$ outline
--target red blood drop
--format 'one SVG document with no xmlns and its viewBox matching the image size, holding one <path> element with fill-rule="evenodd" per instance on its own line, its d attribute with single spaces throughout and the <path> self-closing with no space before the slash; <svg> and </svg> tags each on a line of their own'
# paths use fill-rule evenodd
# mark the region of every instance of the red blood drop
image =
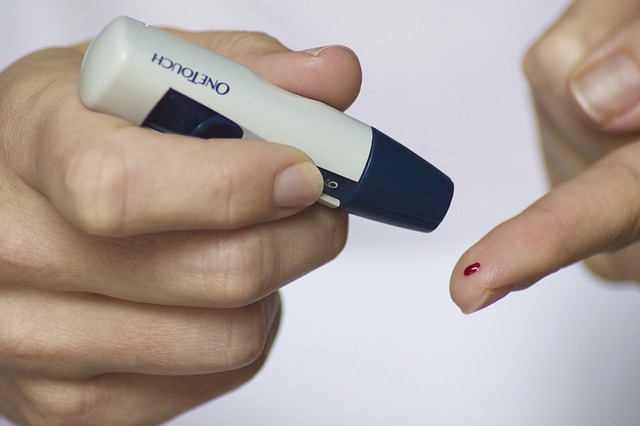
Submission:
<svg viewBox="0 0 640 426">
<path fill-rule="evenodd" d="M 471 265 L 470 265 L 464 270 L 464 274 L 465 276 L 469 276 L 475 273 L 479 270 L 481 266 L 480 263 L 475 263 Z"/>
</svg>

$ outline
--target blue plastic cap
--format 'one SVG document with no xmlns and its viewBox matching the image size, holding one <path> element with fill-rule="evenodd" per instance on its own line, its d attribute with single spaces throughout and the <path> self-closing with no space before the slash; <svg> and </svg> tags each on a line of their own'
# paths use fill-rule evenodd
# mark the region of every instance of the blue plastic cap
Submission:
<svg viewBox="0 0 640 426">
<path fill-rule="evenodd" d="M 376 129 L 372 128 L 373 134 L 372 149 L 365 171 L 356 188 L 345 198 L 341 200 L 341 209 L 357 215 L 393 225 L 424 232 L 431 232 L 441 223 L 450 206 L 454 190 L 453 182 L 442 172 L 413 152 L 399 143 Z"/>
</svg>

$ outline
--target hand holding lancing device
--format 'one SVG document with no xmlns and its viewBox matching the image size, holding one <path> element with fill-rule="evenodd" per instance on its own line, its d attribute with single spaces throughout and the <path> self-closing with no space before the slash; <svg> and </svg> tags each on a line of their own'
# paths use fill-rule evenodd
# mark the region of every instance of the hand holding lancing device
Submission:
<svg viewBox="0 0 640 426">
<path fill-rule="evenodd" d="M 335 257 L 344 245 L 347 232 L 347 215 L 314 205 L 323 187 L 322 177 L 304 153 L 289 147 L 263 142 L 221 140 L 215 141 L 155 133 L 110 116 L 87 111 L 78 99 L 78 80 L 84 47 L 45 50 L 23 58 L 0 75 L 0 413 L 19 424 L 157 424 L 236 387 L 249 379 L 260 367 L 277 331 L 280 305 L 277 289 Z M 356 97 L 361 83 L 358 59 L 347 49 L 333 47 L 297 53 L 290 51 L 268 36 L 248 33 L 180 33 L 184 37 L 236 59 L 285 89 L 345 109 Z"/>
</svg>

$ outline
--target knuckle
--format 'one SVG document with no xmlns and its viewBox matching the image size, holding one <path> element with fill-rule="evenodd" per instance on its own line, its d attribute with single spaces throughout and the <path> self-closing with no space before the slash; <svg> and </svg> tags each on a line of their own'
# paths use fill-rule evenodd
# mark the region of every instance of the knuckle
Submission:
<svg viewBox="0 0 640 426">
<path fill-rule="evenodd" d="M 264 182 L 256 183 L 255 179 L 251 179 L 246 173 L 239 173 L 239 169 L 230 162 L 226 164 L 219 164 L 214 171 L 211 179 L 213 183 L 205 195 L 211 200 L 209 216 L 213 225 L 216 229 L 238 229 L 259 222 L 266 215 L 270 214 L 271 191 L 267 190 L 268 185 Z M 236 149 L 234 155 L 241 151 Z"/>
<path fill-rule="evenodd" d="M 349 223 L 348 214 L 343 212 L 321 206 L 313 206 L 310 210 L 314 215 L 313 222 L 318 226 L 319 234 L 326 237 L 317 242 L 323 241 L 323 250 L 325 261 L 329 261 L 337 257 L 344 249 L 347 243 Z"/>
<path fill-rule="evenodd" d="M 29 340 L 24 333 L 16 331 L 15 327 L 11 327 L 11 333 L 6 332 L 9 330 L 3 330 L 3 332 L 0 336 L 0 357 L 3 367 L 14 369 L 21 369 L 23 365 L 27 363 L 29 359 L 33 356 L 33 351 L 30 347 Z"/>
<path fill-rule="evenodd" d="M 216 234 L 216 238 L 212 239 L 205 236 L 203 240 L 193 242 L 193 248 L 179 265 L 179 274 L 181 278 L 180 290 L 182 294 L 189 294 L 205 306 L 224 308 L 236 308 L 246 306 L 261 298 L 264 280 L 270 268 L 264 258 L 265 247 L 262 239 L 249 229 Z"/>
<path fill-rule="evenodd" d="M 574 61 L 578 60 L 584 51 L 586 42 L 577 35 L 564 30 L 554 29 L 545 34 L 528 48 L 523 59 L 523 72 L 534 91 L 545 92 L 560 88 L 564 89 L 565 83 L 574 67 Z"/>
<path fill-rule="evenodd" d="M 600 194 L 603 205 L 602 209 L 613 209 L 620 212 L 620 221 L 614 224 L 615 230 L 609 249 L 616 250 L 622 248 L 637 240 L 640 235 L 640 188 L 640 170 L 629 160 L 628 153 L 637 147 L 631 146 L 630 149 L 622 149 L 611 154 L 597 164 L 603 175 L 608 177 L 615 176 L 614 183 L 607 194 Z"/>
<path fill-rule="evenodd" d="M 236 56 L 245 54 L 249 54 L 257 52 L 265 52 L 282 50 L 282 46 L 278 40 L 271 36 L 263 32 L 237 31 L 226 34 L 213 49 L 226 55 L 231 55 Z"/>
<path fill-rule="evenodd" d="M 31 375 L 61 375 L 69 371 L 70 357 L 66 344 L 70 342 L 69 336 L 66 332 L 66 323 L 62 322 L 58 325 L 51 320 L 61 320 L 58 316 L 51 312 L 50 305 L 58 302 L 55 295 L 47 294 L 35 296 L 29 292 L 22 292 L 18 291 L 17 294 L 1 294 L 3 302 L 0 306 L 1 315 L 0 320 L 5 326 L 0 328 L 0 369 L 9 370 L 17 373 Z"/>
<path fill-rule="evenodd" d="M 319 206 L 313 206 L 305 211 L 299 220 L 307 224 L 308 232 L 300 239 L 313 242 L 313 247 L 308 249 L 298 242 L 287 244 L 287 238 L 292 238 L 291 234 L 269 226 L 257 226 L 224 232 L 215 232 L 215 239 L 208 236 L 197 236 L 189 250 L 190 256 L 182 257 L 179 265 L 180 286 L 182 294 L 187 293 L 206 306 L 225 308 L 237 308 L 246 306 L 259 300 L 279 286 L 337 257 L 346 245 L 348 230 L 348 215 Z"/>
<path fill-rule="evenodd" d="M 31 278 L 45 276 L 51 274 L 50 254 L 42 250 L 49 244 L 44 233 L 36 231 L 32 226 L 28 230 L 30 224 L 25 224 L 12 215 L 0 215 L 0 278 L 3 282 L 3 286 L 12 283 L 24 282 L 27 276 Z"/>
<path fill-rule="evenodd" d="M 0 329 L 0 363 L 2 367 L 18 371 L 31 371 L 37 368 L 39 362 L 44 359 L 48 359 L 46 347 L 43 343 L 42 334 L 47 333 L 40 322 L 34 318 L 38 315 L 32 307 L 26 306 L 10 295 L 4 294 L 3 301 L 2 312 L 2 322 L 5 326 Z M 21 309 L 11 309 L 18 305 Z"/>
<path fill-rule="evenodd" d="M 103 235 L 116 235 L 124 231 L 126 223 L 126 213 L 128 193 L 128 185 L 132 171 L 127 163 L 125 153 L 114 144 L 106 143 L 103 149 L 93 149 L 89 146 L 72 153 L 64 162 L 63 188 L 65 200 L 70 210 L 71 219 L 82 229 L 90 234 Z"/>
<path fill-rule="evenodd" d="M 326 213 L 331 214 L 330 223 L 330 228 L 333 232 L 330 234 L 334 236 L 334 243 L 333 248 L 332 259 L 336 257 L 343 251 L 345 247 L 347 242 L 348 230 L 348 215 L 341 212 L 334 212 L 330 211 Z"/>
<path fill-rule="evenodd" d="M 208 268 L 216 271 L 212 275 L 215 281 L 220 288 L 225 305 L 229 307 L 245 306 L 261 298 L 263 286 L 270 269 L 270 263 L 264 257 L 272 254 L 272 250 L 265 246 L 265 241 L 258 232 L 243 232 L 239 238 L 225 242 L 215 250 L 216 263 Z"/>
<path fill-rule="evenodd" d="M 626 267 L 627 265 L 624 261 L 624 259 L 618 259 L 620 253 L 608 253 L 599 253 L 585 260 L 584 263 L 590 272 L 601 278 L 611 281 L 627 281 L 630 277 Z"/>
<path fill-rule="evenodd" d="M 0 120 L 2 124 L 0 132 L 4 133 L 8 130 L 15 135 L 23 134 L 26 129 L 35 127 L 33 122 L 27 127 L 24 122 L 18 118 L 26 116 L 33 111 L 41 111 L 44 107 L 44 102 L 47 98 L 46 93 L 60 90 L 59 80 L 51 78 L 50 69 L 46 68 L 57 49 L 45 49 L 26 56 L 2 71 L 2 83 L 0 87 Z M 11 148 L 3 145 L 0 149 Z M 47 72 L 37 73 L 43 70 Z"/>
<path fill-rule="evenodd" d="M 225 228 L 232 227 L 238 219 L 238 216 L 240 212 L 236 197 L 239 192 L 235 192 L 239 186 L 234 174 L 230 167 L 221 166 L 217 168 L 215 175 L 215 185 L 212 189 L 212 200 L 216 201 L 211 203 L 214 207 L 212 214 L 219 228 Z"/>
<path fill-rule="evenodd" d="M 255 304 L 241 310 L 236 314 L 243 317 L 234 319 L 233 324 L 229 329 L 228 344 L 225 348 L 226 367 L 230 369 L 237 369 L 251 364 L 259 358 L 264 351 L 266 342 L 268 335 L 268 328 L 263 310 L 258 305 L 260 304 Z"/>
<path fill-rule="evenodd" d="M 31 379 L 26 383 L 22 383 L 20 391 L 24 400 L 23 409 L 23 415 L 26 424 L 63 425 L 67 426 L 87 424 L 91 419 L 96 408 L 99 404 L 87 389 L 91 388 L 75 382 L 59 382 L 43 379 Z"/>
<path fill-rule="evenodd" d="M 524 56 L 523 63 L 523 68 L 525 76 L 532 87 L 536 89 L 541 89 L 544 83 L 553 72 L 555 65 L 554 57 L 556 53 L 556 49 L 552 47 L 556 44 L 555 38 L 545 36 L 536 42 L 528 48 Z"/>
</svg>

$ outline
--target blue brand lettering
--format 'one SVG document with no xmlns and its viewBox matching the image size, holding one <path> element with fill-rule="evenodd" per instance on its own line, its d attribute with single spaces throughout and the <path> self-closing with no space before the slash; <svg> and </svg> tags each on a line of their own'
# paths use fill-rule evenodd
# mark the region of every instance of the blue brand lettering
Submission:
<svg viewBox="0 0 640 426">
<path fill-rule="evenodd" d="M 219 95 L 226 95 L 230 90 L 230 86 L 226 83 L 213 78 L 208 75 L 189 67 L 187 67 L 164 56 L 154 53 L 151 61 L 159 66 L 176 74 L 184 78 L 192 84 L 204 86 L 209 88 Z"/>
</svg>

